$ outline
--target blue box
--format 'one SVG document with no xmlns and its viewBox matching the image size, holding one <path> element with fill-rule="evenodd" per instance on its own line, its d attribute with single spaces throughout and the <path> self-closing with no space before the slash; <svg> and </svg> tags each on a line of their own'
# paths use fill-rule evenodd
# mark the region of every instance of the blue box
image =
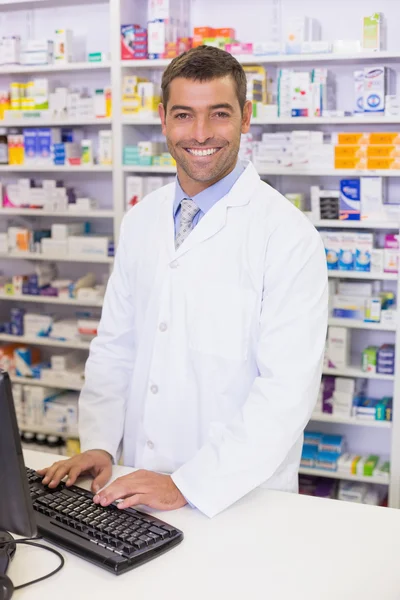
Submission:
<svg viewBox="0 0 400 600">
<path fill-rule="evenodd" d="M 340 220 L 360 220 L 361 210 L 360 187 L 360 180 L 356 179 L 340 180 Z"/>
<path fill-rule="evenodd" d="M 308 431 L 304 431 L 304 445 L 319 447 L 319 445 L 323 437 L 323 434 L 319 432 Z"/>
<path fill-rule="evenodd" d="M 316 468 L 332 472 L 337 471 L 337 462 L 340 455 L 339 453 L 327 452 L 318 452 L 315 462 Z"/>
<path fill-rule="evenodd" d="M 39 160 L 47 161 L 51 161 L 51 149 L 52 137 L 50 128 L 42 128 L 37 130 L 37 152 Z"/>
<path fill-rule="evenodd" d="M 311 468 L 315 467 L 315 462 L 318 452 L 318 450 L 316 446 L 312 445 L 304 445 L 302 450 L 301 461 L 301 466 L 307 468 Z"/>
<path fill-rule="evenodd" d="M 321 440 L 319 444 L 319 449 L 320 453 L 328 453 L 341 454 L 344 450 L 344 440 L 343 436 L 339 435 L 323 435 Z"/>
<path fill-rule="evenodd" d="M 26 160 L 36 160 L 38 155 L 37 140 L 37 129 L 26 129 L 23 131 L 24 143 L 24 152 Z"/>
</svg>

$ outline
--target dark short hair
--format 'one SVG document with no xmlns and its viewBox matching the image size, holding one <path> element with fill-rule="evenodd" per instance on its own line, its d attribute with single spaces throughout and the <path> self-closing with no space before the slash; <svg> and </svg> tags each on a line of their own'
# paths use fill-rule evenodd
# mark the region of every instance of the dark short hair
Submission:
<svg viewBox="0 0 400 600">
<path fill-rule="evenodd" d="M 199 46 L 183 53 L 179 56 L 174 58 L 163 74 L 162 81 L 162 102 L 166 110 L 169 97 L 169 86 L 172 80 L 179 77 L 200 82 L 207 81 L 228 76 L 232 77 L 235 83 L 237 96 L 241 110 L 242 112 L 246 101 L 247 85 L 246 76 L 241 64 L 229 53 L 216 47 L 208 46 Z"/>
</svg>

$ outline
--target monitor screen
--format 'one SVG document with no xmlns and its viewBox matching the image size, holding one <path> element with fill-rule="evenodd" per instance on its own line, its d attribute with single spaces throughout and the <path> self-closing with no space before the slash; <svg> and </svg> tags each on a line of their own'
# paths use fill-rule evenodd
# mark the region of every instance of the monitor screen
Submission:
<svg viewBox="0 0 400 600">
<path fill-rule="evenodd" d="M 31 538 L 37 534 L 35 517 L 30 497 L 19 432 L 15 412 L 10 379 L 7 373 L 0 369 L 0 530 Z"/>
</svg>

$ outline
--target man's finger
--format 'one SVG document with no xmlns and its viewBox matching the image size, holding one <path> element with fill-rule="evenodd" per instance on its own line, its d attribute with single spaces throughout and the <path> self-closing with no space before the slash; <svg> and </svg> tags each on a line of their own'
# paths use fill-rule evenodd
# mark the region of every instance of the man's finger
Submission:
<svg viewBox="0 0 400 600">
<path fill-rule="evenodd" d="M 80 466 L 75 466 L 70 469 L 68 474 L 68 478 L 65 485 L 69 486 L 73 485 L 76 481 L 80 474 L 82 473 L 83 469 L 82 465 Z"/>
<path fill-rule="evenodd" d="M 67 465 L 60 465 L 49 480 L 48 486 L 52 488 L 57 486 L 60 482 L 69 472 L 70 468 L 71 468 L 69 464 Z"/>
<path fill-rule="evenodd" d="M 125 476 L 118 479 L 109 486 L 94 497 L 94 502 L 103 506 L 107 506 L 116 500 L 125 498 L 138 493 L 147 493 L 149 490 L 147 486 L 141 482 L 136 480 L 136 478 L 131 476 Z"/>
<path fill-rule="evenodd" d="M 98 491 L 105 486 L 111 477 L 112 473 L 112 465 L 110 464 L 103 468 L 98 474 L 93 481 L 92 484 L 91 488 L 93 493 L 97 494 Z"/>
<path fill-rule="evenodd" d="M 150 496 L 147 494 L 134 494 L 134 495 L 126 498 L 117 504 L 117 507 L 122 510 L 133 506 L 142 505 L 147 505 L 150 500 Z M 147 498 L 147 503 L 146 501 Z"/>
<path fill-rule="evenodd" d="M 57 471 L 63 463 L 67 463 L 69 461 L 59 461 L 55 463 L 52 466 L 47 469 L 46 474 L 43 480 L 43 484 L 45 484 L 45 485 L 51 481 Z"/>
</svg>

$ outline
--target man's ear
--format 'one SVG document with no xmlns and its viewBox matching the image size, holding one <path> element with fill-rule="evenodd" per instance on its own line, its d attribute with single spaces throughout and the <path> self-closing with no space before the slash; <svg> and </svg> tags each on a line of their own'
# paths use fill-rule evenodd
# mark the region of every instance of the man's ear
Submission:
<svg viewBox="0 0 400 600">
<path fill-rule="evenodd" d="M 161 102 L 158 107 L 158 111 L 160 118 L 161 122 L 162 132 L 165 136 L 166 134 L 166 122 L 165 124 L 166 118 L 166 114 L 164 106 Z"/>
<path fill-rule="evenodd" d="M 250 129 L 250 125 L 252 114 L 252 102 L 248 100 L 249 101 L 246 101 L 243 109 L 242 122 L 241 133 L 243 134 L 247 133 Z"/>
</svg>

